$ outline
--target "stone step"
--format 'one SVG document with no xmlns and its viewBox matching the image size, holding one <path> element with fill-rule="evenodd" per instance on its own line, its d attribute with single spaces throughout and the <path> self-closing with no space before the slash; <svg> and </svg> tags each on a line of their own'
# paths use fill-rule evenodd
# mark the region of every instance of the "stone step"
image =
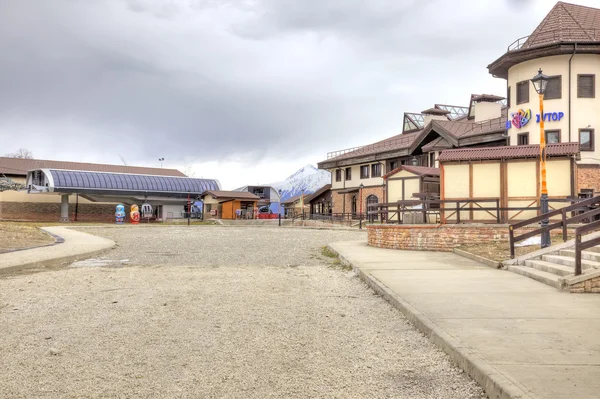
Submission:
<svg viewBox="0 0 600 399">
<path fill-rule="evenodd" d="M 575 257 L 556 255 L 543 255 L 542 258 L 544 261 L 566 266 L 575 267 Z M 582 269 L 593 268 L 600 269 L 600 262 L 590 261 L 592 260 L 587 260 L 582 258 Z"/>
<path fill-rule="evenodd" d="M 558 276 L 565 276 L 574 274 L 574 267 L 566 266 L 541 260 L 526 260 L 525 265 L 541 271 L 557 275 Z"/>
<path fill-rule="evenodd" d="M 584 250 L 586 251 L 582 251 L 582 260 L 588 260 L 600 263 L 600 252 L 595 252 L 588 250 Z M 560 251 L 559 252 L 560 255 L 574 258 L 575 256 L 575 250 L 573 249 L 565 249 Z"/>
<path fill-rule="evenodd" d="M 518 274 L 528 277 L 545 284 L 558 289 L 560 286 L 559 279 L 562 278 L 554 274 L 543 271 L 527 266 L 509 266 L 507 269 Z"/>
</svg>

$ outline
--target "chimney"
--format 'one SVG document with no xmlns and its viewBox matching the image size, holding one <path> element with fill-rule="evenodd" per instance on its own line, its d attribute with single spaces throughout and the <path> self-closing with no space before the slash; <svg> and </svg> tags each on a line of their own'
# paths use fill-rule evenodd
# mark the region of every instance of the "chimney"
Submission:
<svg viewBox="0 0 600 399">
<path fill-rule="evenodd" d="M 424 115 L 424 122 L 423 126 L 425 127 L 433 120 L 441 120 L 448 121 L 448 117 L 446 116 L 451 113 L 448 111 L 436 108 L 431 108 L 421 112 L 422 115 Z"/>
<path fill-rule="evenodd" d="M 475 122 L 479 122 L 502 117 L 501 114 L 502 104 L 498 101 L 504 100 L 504 97 L 497 96 L 493 95 L 483 94 L 481 95 L 477 95 L 473 97 L 474 117 Z"/>
</svg>

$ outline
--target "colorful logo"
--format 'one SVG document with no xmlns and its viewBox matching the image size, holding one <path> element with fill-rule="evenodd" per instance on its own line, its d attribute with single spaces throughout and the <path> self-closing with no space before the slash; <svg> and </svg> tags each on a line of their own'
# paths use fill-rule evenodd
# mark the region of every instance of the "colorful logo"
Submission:
<svg viewBox="0 0 600 399">
<path fill-rule="evenodd" d="M 523 127 L 530 121 L 531 117 L 531 109 L 526 110 L 520 109 L 517 112 L 512 114 L 512 124 L 514 127 L 519 129 Z"/>
</svg>

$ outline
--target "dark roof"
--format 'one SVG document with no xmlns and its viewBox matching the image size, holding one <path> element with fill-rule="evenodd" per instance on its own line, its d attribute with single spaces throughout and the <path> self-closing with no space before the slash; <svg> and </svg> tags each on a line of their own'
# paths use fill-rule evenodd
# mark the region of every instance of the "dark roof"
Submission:
<svg viewBox="0 0 600 399">
<path fill-rule="evenodd" d="M 240 199 L 257 200 L 261 199 L 256 195 L 250 192 L 236 191 L 228 191 L 212 190 L 208 190 L 202 194 L 205 195 L 210 195 L 216 199 Z"/>
<path fill-rule="evenodd" d="M 420 131 L 400 134 L 380 141 L 375 143 L 363 146 L 329 159 L 323 162 L 335 161 L 357 157 L 358 156 L 374 154 L 382 152 L 392 151 L 402 149 L 409 148 L 417 136 Z"/>
<path fill-rule="evenodd" d="M 452 144 L 449 143 L 445 138 L 441 137 L 440 137 L 421 147 L 423 152 L 428 152 L 436 150 L 453 148 Z"/>
<path fill-rule="evenodd" d="M 0 173 L 14 175 L 19 175 L 26 176 L 29 170 L 40 169 L 54 169 L 118 173 L 151 175 L 160 176 L 176 176 L 185 177 L 185 174 L 175 169 L 157 168 L 117 165 L 86 163 L 48 160 L 30 159 L 0 157 Z"/>
<path fill-rule="evenodd" d="M 506 98 L 500 96 L 488 94 L 483 94 L 479 95 L 476 95 L 472 96 L 472 100 L 478 102 L 495 102 L 504 100 Z"/>
<path fill-rule="evenodd" d="M 481 160 L 504 159 L 529 158 L 540 157 L 540 145 L 521 145 L 519 146 L 485 147 L 479 148 L 462 148 L 442 151 L 438 158 L 439 162 L 452 161 L 470 161 Z M 558 143 L 556 144 L 548 144 L 546 148 L 546 153 L 548 157 L 557 156 L 569 156 L 579 154 L 579 143 Z"/>
<path fill-rule="evenodd" d="M 299 195 L 292 197 L 284 201 L 280 201 L 282 202 L 280 203 L 285 205 L 288 204 L 292 204 L 300 200 L 301 196 L 302 195 Z"/>
<path fill-rule="evenodd" d="M 331 184 L 327 184 L 317 190 L 313 193 L 306 196 L 305 197 L 305 203 L 309 203 L 314 199 L 318 197 L 327 191 L 331 189 L 332 185 Z"/>
<path fill-rule="evenodd" d="M 442 109 L 436 108 L 430 108 L 421 112 L 421 114 L 428 115 L 446 115 L 450 114 L 450 111 Z"/>
<path fill-rule="evenodd" d="M 55 192 L 91 194 L 119 195 L 142 194 L 163 195 L 181 197 L 191 194 L 198 195 L 208 190 L 220 188 L 217 180 L 169 176 L 163 176 L 80 171 L 49 169 L 41 171 L 48 177 L 48 173 L 52 179 L 47 188 Z M 38 189 L 45 190 L 45 186 Z"/>
<path fill-rule="evenodd" d="M 383 176 L 384 180 L 399 172 L 404 170 L 410 173 L 421 176 L 440 176 L 440 169 L 436 168 L 416 166 L 406 165 L 402 165 Z"/>
<path fill-rule="evenodd" d="M 521 38 L 509 45 L 506 53 L 488 66 L 488 70 L 492 74 L 506 79 L 509 67 L 525 61 L 546 56 L 564 54 L 569 54 L 573 52 L 573 46 L 561 46 L 565 44 L 578 44 L 578 53 L 600 53 L 600 9 L 562 2 L 558 1 L 551 10 L 533 32 L 527 37 Z"/>
</svg>

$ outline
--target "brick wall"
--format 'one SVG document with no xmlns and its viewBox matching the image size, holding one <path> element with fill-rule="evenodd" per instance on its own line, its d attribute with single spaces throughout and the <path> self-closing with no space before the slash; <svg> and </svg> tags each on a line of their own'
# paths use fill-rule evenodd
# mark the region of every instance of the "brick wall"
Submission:
<svg viewBox="0 0 600 399">
<path fill-rule="evenodd" d="M 348 214 L 352 213 L 352 198 L 355 194 L 357 198 L 357 212 L 360 212 L 361 201 L 360 200 L 359 192 L 345 194 L 345 197 L 337 191 L 332 192 L 333 209 L 333 213 L 344 213 Z M 380 203 L 385 202 L 384 195 L 385 190 L 383 186 L 378 186 L 376 187 L 365 187 L 362 191 L 362 210 L 366 215 L 366 200 L 369 195 L 376 195 Z"/>
<path fill-rule="evenodd" d="M 578 186 L 579 190 L 584 189 L 594 189 L 594 191 L 600 192 L 600 165 L 577 165 L 577 172 Z"/>
<path fill-rule="evenodd" d="M 368 244 L 375 247 L 392 249 L 438 251 L 449 251 L 463 244 L 486 241 L 508 241 L 508 225 L 480 225 L 466 224 L 464 225 L 367 225 L 368 237 Z"/>
<path fill-rule="evenodd" d="M 0 202 L 0 220 L 19 220 L 32 221 L 55 222 L 60 221 L 60 203 L 9 202 Z M 77 221 L 104 222 L 114 222 L 115 205 L 105 204 L 83 204 L 79 203 Z M 69 204 L 69 216 L 70 220 L 74 220 L 75 204 Z"/>
<path fill-rule="evenodd" d="M 600 277 L 596 277 L 591 279 L 574 284 L 569 287 L 570 293 L 600 293 Z"/>
</svg>

